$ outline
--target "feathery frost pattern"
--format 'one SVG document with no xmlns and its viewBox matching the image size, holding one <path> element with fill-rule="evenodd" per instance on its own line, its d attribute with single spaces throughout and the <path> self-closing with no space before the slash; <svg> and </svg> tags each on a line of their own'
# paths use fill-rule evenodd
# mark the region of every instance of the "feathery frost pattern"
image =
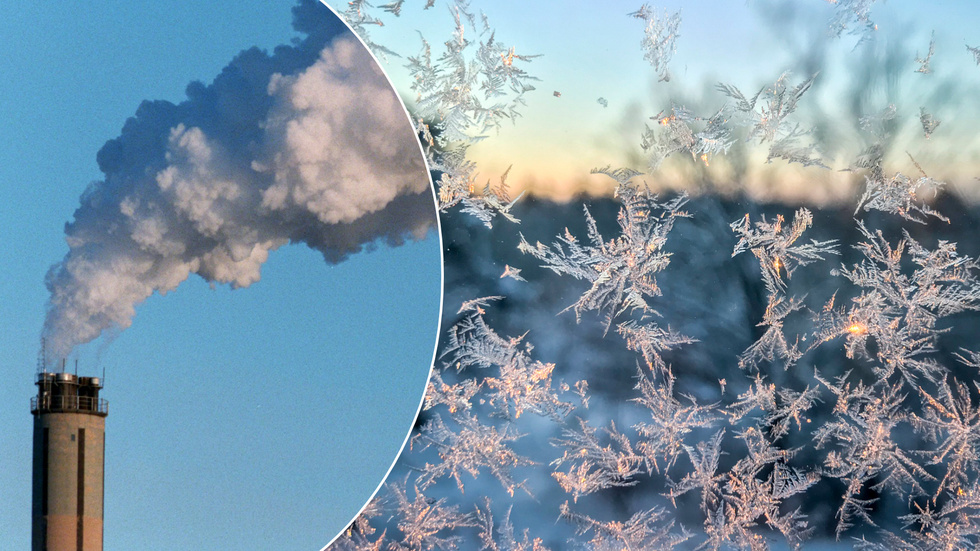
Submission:
<svg viewBox="0 0 980 551">
<path fill-rule="evenodd" d="M 668 69 L 668 65 L 676 49 L 676 41 L 679 36 L 678 32 L 681 20 L 680 11 L 671 15 L 665 11 L 662 15 L 658 15 L 648 4 L 644 4 L 639 10 L 628 15 L 643 20 L 646 26 L 641 46 L 644 52 L 644 59 L 650 63 L 659 76 L 661 81 L 668 81 L 670 77 Z"/>
<path fill-rule="evenodd" d="M 967 44 L 966 48 L 974 58 L 975 63 L 980 66 L 980 47 L 972 47 Z"/>
<path fill-rule="evenodd" d="M 915 63 L 919 63 L 919 67 L 915 71 L 924 74 L 928 74 L 932 72 L 930 65 L 931 60 L 935 52 L 935 33 L 933 32 L 928 48 L 928 51 L 925 57 L 920 57 L 916 53 Z"/>
<path fill-rule="evenodd" d="M 649 153 L 649 167 L 655 171 L 665 159 L 675 153 L 685 152 L 690 154 L 692 158 L 707 165 L 713 156 L 727 153 L 735 140 L 732 136 L 733 128 L 727 123 L 732 114 L 732 109 L 726 106 L 707 119 L 696 116 L 681 106 L 673 106 L 668 114 L 661 113 L 654 117 L 658 123 L 656 130 L 648 125 L 642 137 L 641 147 Z"/>
<path fill-rule="evenodd" d="M 663 249 L 676 218 L 688 216 L 681 208 L 687 200 L 684 196 L 662 203 L 647 189 L 641 189 L 628 182 L 637 173 L 621 170 L 598 169 L 594 171 L 608 175 L 619 183 L 615 193 L 622 203 L 618 218 L 621 235 L 606 242 L 599 232 L 594 219 L 586 207 L 584 214 L 587 221 L 589 245 L 583 245 L 567 231 L 550 247 L 538 242 L 533 246 L 522 237 L 518 249 L 543 262 L 543 266 L 556 273 L 588 281 L 592 286 L 570 308 L 579 320 L 583 312 L 594 310 L 604 316 L 607 331 L 617 316 L 627 311 L 636 310 L 646 313 L 655 313 L 647 299 L 661 295 L 655 276 L 669 265 L 670 257 Z"/>
<path fill-rule="evenodd" d="M 805 166 L 815 165 L 827 168 L 816 156 L 815 146 L 809 144 L 803 145 L 799 141 L 810 133 L 798 125 L 786 120 L 796 109 L 801 98 L 811 87 L 817 75 L 813 75 L 794 87 L 789 87 L 787 83 L 791 75 L 787 72 L 782 74 L 773 85 L 760 89 L 753 97 L 748 98 L 737 88 L 731 85 L 719 84 L 717 89 L 735 101 L 734 111 L 742 119 L 739 123 L 749 127 L 747 140 L 758 139 L 760 143 L 769 143 L 770 147 L 766 162 L 779 158 L 791 163 L 797 162 Z"/>
<path fill-rule="evenodd" d="M 499 42 L 485 15 L 481 15 L 479 24 L 467 0 L 455 0 L 450 9 L 455 28 L 452 38 L 445 42 L 442 54 L 434 60 L 431 44 L 421 36 L 421 50 L 417 55 L 408 57 L 407 67 L 414 79 L 415 105 L 418 129 L 425 146 L 430 167 L 442 174 L 436 183 L 440 209 L 446 211 L 461 204 L 464 211 L 475 216 L 491 228 L 493 218 L 499 215 L 512 222 L 518 222 L 509 212 L 515 201 L 508 195 L 505 172 L 500 178 L 500 184 L 492 187 L 488 181 L 481 194 L 476 194 L 477 180 L 476 165 L 466 157 L 469 147 L 487 137 L 487 133 L 498 128 L 507 120 L 513 121 L 520 116 L 520 108 L 525 105 L 525 94 L 535 89 L 531 82 L 538 80 L 523 69 L 522 65 L 539 56 L 520 54 L 513 45 L 509 47 Z"/>
<path fill-rule="evenodd" d="M 762 88 L 749 98 L 734 85 L 719 83 L 715 89 L 730 100 L 712 115 L 704 117 L 695 114 L 685 107 L 677 104 L 651 118 L 658 123 L 653 127 L 647 126 L 641 138 L 641 148 L 647 152 L 650 170 L 656 171 L 664 160 L 676 153 L 684 152 L 690 154 L 693 160 L 708 167 L 713 156 L 726 154 L 742 134 L 745 141 L 768 145 L 767 163 L 779 159 L 792 163 L 826 168 L 814 145 L 805 141 L 811 132 L 790 120 L 800 100 L 813 84 L 816 74 L 792 88 L 787 83 L 791 74 L 783 73 L 773 85 Z"/>
<path fill-rule="evenodd" d="M 829 24 L 831 33 L 838 37 L 846 31 L 850 34 L 860 35 L 862 41 L 867 40 L 877 31 L 877 26 L 871 18 L 871 9 L 876 0 L 826 0 L 835 6 L 835 12 Z"/>
<path fill-rule="evenodd" d="M 784 229 L 784 219 L 780 214 L 772 224 L 764 219 L 752 225 L 748 214 L 744 219 L 731 224 L 731 228 L 740 238 L 735 246 L 732 257 L 749 249 L 758 260 L 762 277 L 769 295 L 764 317 L 760 325 L 767 327 L 766 333 L 739 357 L 739 367 L 758 369 L 762 362 L 782 361 L 785 368 L 789 368 L 799 360 L 802 354 L 795 342 L 789 343 L 783 331 L 785 317 L 803 307 L 799 299 L 786 294 L 787 282 L 798 268 L 824 259 L 824 255 L 837 254 L 835 242 L 831 241 L 818 242 L 813 240 L 808 244 L 793 245 L 812 224 L 812 215 L 809 210 L 802 208 L 796 212 L 792 225 Z"/>
<path fill-rule="evenodd" d="M 941 122 L 933 117 L 931 114 L 926 111 L 925 106 L 920 109 L 920 120 L 926 139 L 929 139 L 933 133 L 937 129 Z"/>
<path fill-rule="evenodd" d="M 949 223 L 949 219 L 922 202 L 920 190 L 924 188 L 932 190 L 934 195 L 946 184 L 930 178 L 924 172 L 916 180 L 897 172 L 893 177 L 886 179 L 880 165 L 881 160 L 879 156 L 870 164 L 871 174 L 865 176 L 866 188 L 858 203 L 856 214 L 862 209 L 866 211 L 878 210 L 898 215 L 907 220 L 922 224 L 926 224 L 926 217 L 931 216 Z M 922 168 L 912 159 L 917 168 Z"/>
</svg>

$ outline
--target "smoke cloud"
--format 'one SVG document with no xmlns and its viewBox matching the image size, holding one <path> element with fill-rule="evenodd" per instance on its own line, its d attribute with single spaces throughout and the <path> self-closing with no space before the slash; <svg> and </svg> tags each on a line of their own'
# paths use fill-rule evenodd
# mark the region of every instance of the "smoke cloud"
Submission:
<svg viewBox="0 0 980 551">
<path fill-rule="evenodd" d="M 210 85 L 190 83 L 184 102 L 145 101 L 125 124 L 120 136 L 105 143 L 96 157 L 105 179 L 90 184 L 65 230 L 70 252 L 45 276 L 50 298 L 44 328 L 47 362 L 56 360 L 111 328 L 126 329 L 132 322 L 136 306 L 154 293 L 167 294 L 194 273 L 215 284 L 244 288 L 259 280 L 261 267 L 272 251 L 287 243 L 305 243 L 333 264 L 380 242 L 394 247 L 409 239 L 421 239 L 435 223 L 435 208 L 428 174 L 414 132 L 397 96 L 371 56 L 326 7 L 313 0 L 303 0 L 294 9 L 294 27 L 307 35 L 292 46 L 278 46 L 272 55 L 255 48 L 240 53 Z"/>
</svg>

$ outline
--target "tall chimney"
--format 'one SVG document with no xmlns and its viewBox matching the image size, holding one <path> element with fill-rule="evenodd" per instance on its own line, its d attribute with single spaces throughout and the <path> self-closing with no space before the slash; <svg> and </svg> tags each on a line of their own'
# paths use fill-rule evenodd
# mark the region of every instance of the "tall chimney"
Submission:
<svg viewBox="0 0 980 551">
<path fill-rule="evenodd" d="M 109 404 L 98 396 L 102 382 L 96 377 L 82 377 L 69 373 L 53 373 L 42 371 L 37 376 L 38 394 L 31 399 L 31 411 L 34 417 L 32 516 L 32 551 L 103 551 L 103 516 L 105 424 Z"/>
</svg>

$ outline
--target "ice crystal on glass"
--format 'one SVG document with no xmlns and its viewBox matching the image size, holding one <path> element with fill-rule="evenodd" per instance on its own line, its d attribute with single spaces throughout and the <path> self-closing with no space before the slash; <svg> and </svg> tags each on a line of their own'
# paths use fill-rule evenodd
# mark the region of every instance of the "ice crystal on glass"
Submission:
<svg viewBox="0 0 980 551">
<path fill-rule="evenodd" d="M 920 57 L 916 53 L 915 63 L 919 63 L 919 67 L 915 71 L 924 74 L 928 74 L 932 72 L 930 65 L 931 60 L 935 52 L 935 34 L 934 31 L 928 46 L 928 51 L 925 57 Z"/>
<path fill-rule="evenodd" d="M 451 549 L 456 547 L 461 538 L 452 531 L 461 527 L 475 525 L 472 514 L 460 513 L 457 505 L 447 505 L 445 498 L 435 499 L 425 496 L 419 488 L 413 488 L 414 497 L 409 497 L 409 492 L 404 485 L 390 486 L 396 505 L 397 528 L 402 532 L 402 539 L 392 543 L 390 549 L 419 551 L 433 549 Z"/>
<path fill-rule="evenodd" d="M 905 219 L 922 224 L 926 224 L 926 217 L 931 216 L 949 223 L 949 219 L 923 202 L 922 189 L 932 190 L 934 196 L 945 184 L 929 177 L 923 172 L 921 176 L 915 179 L 898 173 L 889 178 L 885 177 L 880 167 L 880 158 L 873 163 L 871 173 L 865 177 L 865 192 L 859 200 L 855 215 L 862 209 L 866 211 L 878 210 L 898 215 Z"/>
<path fill-rule="evenodd" d="M 565 429 L 562 438 L 553 440 L 553 444 L 563 450 L 563 456 L 551 462 L 551 466 L 568 469 L 564 470 L 556 470 L 552 475 L 566 492 L 572 494 L 574 502 L 581 496 L 614 486 L 629 486 L 637 483 L 632 477 L 641 472 L 645 462 L 642 456 L 633 451 L 629 438 L 615 429 L 615 423 L 603 431 L 609 444 L 601 445 L 597 429 L 589 426 L 586 421 L 579 419 L 579 427 L 575 429 Z"/>
<path fill-rule="evenodd" d="M 696 161 L 707 165 L 713 156 L 726 153 L 735 141 L 732 127 L 727 123 L 733 112 L 726 106 L 708 118 L 700 118 L 681 106 L 673 106 L 668 114 L 663 112 L 652 118 L 658 123 L 653 127 L 647 126 L 642 136 L 641 147 L 649 153 L 649 167 L 655 171 L 665 159 L 675 153 L 686 152 Z"/>
<path fill-rule="evenodd" d="M 671 549 L 682 544 L 690 538 L 689 534 L 682 529 L 678 531 L 674 529 L 674 523 L 665 509 L 658 507 L 635 513 L 626 522 L 614 521 L 601 522 L 586 515 L 574 512 L 567 502 L 560 507 L 560 517 L 574 526 L 578 535 L 592 534 L 592 538 L 587 544 L 586 548 L 598 551 L 608 551 L 626 549 Z"/>
<path fill-rule="evenodd" d="M 817 153 L 814 145 L 801 143 L 801 139 L 809 135 L 809 131 L 801 128 L 798 123 L 792 123 L 787 119 L 795 112 L 802 97 L 811 87 L 817 75 L 813 75 L 795 86 L 787 85 L 791 75 L 787 72 L 782 74 L 772 85 L 762 88 L 749 99 L 736 86 L 725 84 L 718 84 L 717 89 L 735 101 L 733 118 L 736 114 L 743 119 L 737 123 L 748 127 L 747 140 L 758 139 L 761 144 L 768 142 L 770 146 L 767 162 L 778 157 L 789 162 L 797 162 L 807 166 L 813 165 L 825 167 L 822 161 L 815 156 Z"/>
<path fill-rule="evenodd" d="M 534 347 L 524 341 L 524 336 L 506 338 L 499 335 L 488 326 L 482 314 L 482 307 L 475 305 L 476 310 L 465 317 L 450 329 L 449 339 L 443 350 L 442 357 L 458 371 L 474 368 L 494 368 L 495 373 L 480 378 L 480 385 L 487 402 L 499 416 L 508 419 L 517 419 L 526 411 L 558 420 L 563 418 L 572 408 L 571 404 L 560 399 L 557 392 L 552 389 L 552 373 L 556 365 L 535 360 L 529 355 Z"/>
<path fill-rule="evenodd" d="M 973 55 L 975 63 L 980 66 L 980 47 L 972 47 L 968 45 L 966 47 L 969 52 Z"/>
<path fill-rule="evenodd" d="M 512 477 L 512 470 L 519 466 L 533 465 L 532 461 L 515 453 L 507 444 L 523 436 L 513 432 L 512 428 L 506 425 L 501 429 L 483 424 L 472 413 L 455 413 L 452 418 L 462 427 L 458 431 L 450 429 L 437 413 L 430 421 L 421 427 L 413 439 L 413 447 L 419 446 L 421 451 L 431 447 L 437 449 L 439 462 L 423 466 L 417 482 L 420 488 L 425 489 L 439 479 L 448 476 L 455 480 L 460 490 L 465 489 L 461 474 L 468 473 L 475 479 L 485 470 L 498 479 L 510 495 L 517 489 L 525 486 Z"/>
<path fill-rule="evenodd" d="M 784 227 L 785 219 L 779 214 L 773 222 L 762 219 L 753 224 L 748 216 L 731 224 L 731 228 L 740 237 L 733 250 L 732 257 L 749 250 L 757 258 L 768 295 L 767 305 L 761 325 L 767 327 L 765 334 L 739 356 L 739 367 L 758 369 L 761 362 L 782 361 L 787 368 L 795 363 L 803 355 L 795 341 L 790 343 L 784 332 L 784 321 L 787 316 L 801 308 L 803 304 L 795 297 L 786 295 L 787 283 L 796 269 L 824 259 L 826 254 L 837 254 L 834 240 L 820 242 L 812 240 L 804 245 L 795 243 L 812 224 L 812 213 L 802 207 L 794 215 L 793 224 Z"/>
<path fill-rule="evenodd" d="M 934 118 L 932 114 L 928 113 L 923 106 L 920 110 L 920 121 L 926 138 L 929 139 L 935 130 L 937 129 L 941 122 Z"/>
<path fill-rule="evenodd" d="M 620 235 L 606 242 L 600 233 L 595 221 L 587 208 L 583 210 L 587 223 L 588 244 L 582 244 L 568 231 L 549 247 L 539 242 L 532 246 L 522 235 L 519 250 L 543 262 L 542 266 L 556 273 L 588 281 L 592 285 L 571 307 L 579 320 L 583 312 L 594 310 L 604 316 L 607 331 L 618 315 L 630 310 L 654 312 L 647 299 L 661 295 L 656 279 L 656 273 L 666 268 L 671 257 L 663 248 L 676 219 L 687 215 L 681 208 L 687 200 L 684 196 L 661 203 L 649 190 L 627 183 L 619 183 L 617 194 L 623 204 L 618 216 Z M 615 179 L 624 179 L 624 173 L 600 169 Z"/>
<path fill-rule="evenodd" d="M 644 59 L 652 65 L 662 81 L 669 81 L 668 65 L 676 49 L 676 41 L 679 36 L 678 32 L 681 20 L 680 12 L 659 14 L 646 3 L 640 9 L 628 15 L 643 20 L 646 26 L 641 46 L 644 52 Z"/>
<path fill-rule="evenodd" d="M 876 30 L 877 26 L 871 19 L 871 8 L 876 0 L 828 0 L 835 8 L 835 12 L 830 24 L 831 32 L 838 37 L 846 30 L 851 34 L 859 34 L 864 40 Z"/>
<path fill-rule="evenodd" d="M 859 222 L 857 226 L 866 240 L 855 246 L 865 256 L 863 261 L 850 267 L 843 267 L 839 272 L 861 291 L 846 311 L 833 316 L 832 302 L 824 309 L 826 318 L 836 319 L 834 323 L 825 323 L 817 336 L 825 341 L 846 335 L 848 356 L 875 360 L 874 369 L 880 378 L 886 379 L 897 372 L 912 385 L 922 376 L 932 381 L 947 370 L 930 357 L 940 330 L 936 323 L 942 318 L 956 313 L 980 309 L 980 285 L 977 278 L 978 261 L 958 254 L 954 243 L 939 241 L 936 249 L 926 249 L 906 233 L 894 247 L 885 239 L 880 230 L 873 232 Z M 873 352 L 869 347 L 870 338 L 876 343 Z M 905 267 L 910 263 L 916 268 L 910 270 Z"/>
<path fill-rule="evenodd" d="M 662 381 L 641 371 L 636 386 L 641 395 L 633 400 L 643 407 L 650 422 L 641 422 L 634 425 L 640 439 L 636 447 L 643 455 L 650 466 L 657 471 L 671 469 L 684 453 L 687 439 L 699 429 L 711 427 L 719 416 L 714 407 L 698 405 L 693 397 L 685 396 L 686 406 L 675 396 L 673 387 L 675 379 L 672 373 L 668 372 Z"/>
</svg>

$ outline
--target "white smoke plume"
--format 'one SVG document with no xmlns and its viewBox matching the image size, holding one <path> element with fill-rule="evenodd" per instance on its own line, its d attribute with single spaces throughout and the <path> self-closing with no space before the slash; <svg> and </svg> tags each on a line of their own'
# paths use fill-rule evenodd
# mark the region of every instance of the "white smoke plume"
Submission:
<svg viewBox="0 0 980 551">
<path fill-rule="evenodd" d="M 308 36 L 292 46 L 279 46 L 272 55 L 255 48 L 240 53 L 209 86 L 191 82 L 184 103 L 143 102 L 125 125 L 120 136 L 107 142 L 96 156 L 105 179 L 90 184 L 65 232 L 70 252 L 46 274 L 50 298 L 44 329 L 46 363 L 51 363 L 111 328 L 124 329 L 131 324 L 136 306 L 154 293 L 166 294 L 194 273 L 213 283 L 245 288 L 260 279 L 260 271 L 270 252 L 287 243 L 303 243 L 320 252 L 327 262 L 335 263 L 379 242 L 394 246 L 409 238 L 421 239 L 435 224 L 435 210 L 429 177 L 412 126 L 398 98 L 372 57 L 327 8 L 314 0 L 303 0 L 294 9 L 294 27 Z"/>
</svg>

